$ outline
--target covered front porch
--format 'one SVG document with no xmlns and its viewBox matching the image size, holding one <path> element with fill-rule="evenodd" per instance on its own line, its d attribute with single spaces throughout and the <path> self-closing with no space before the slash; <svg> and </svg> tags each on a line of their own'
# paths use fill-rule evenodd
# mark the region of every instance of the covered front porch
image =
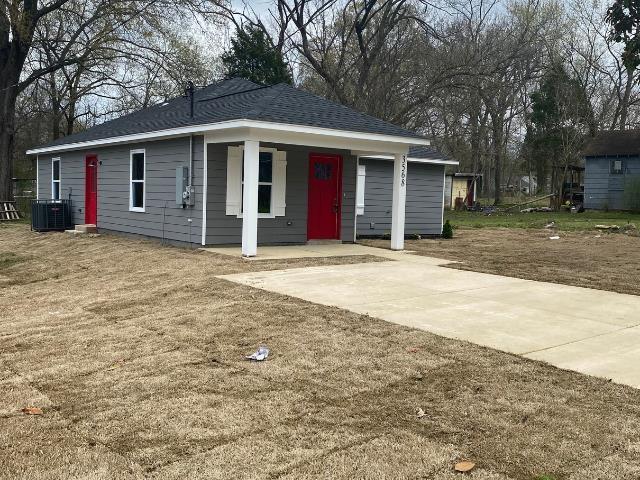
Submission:
<svg viewBox="0 0 640 480">
<path fill-rule="evenodd" d="M 316 244 L 312 243 L 303 245 L 269 246 L 260 246 L 259 256 L 245 257 L 249 260 L 280 260 L 306 258 L 321 258 L 340 257 L 363 256 L 372 256 L 397 259 L 400 253 L 407 253 L 406 249 L 400 252 L 396 251 L 391 251 L 359 244 L 347 243 L 336 243 Z M 203 247 L 202 250 L 207 252 L 224 255 L 233 256 L 238 256 L 242 255 L 242 250 L 241 246 L 228 246 L 224 247 Z"/>
<path fill-rule="evenodd" d="M 204 204 L 202 234 L 202 245 L 210 247 L 240 243 L 239 254 L 245 257 L 256 257 L 259 245 L 288 244 L 304 244 L 315 241 L 355 242 L 357 165 L 359 156 L 382 155 L 391 157 L 394 167 L 392 194 L 391 248 L 398 251 L 404 248 L 405 205 L 407 176 L 407 156 L 410 145 L 428 144 L 427 140 L 415 138 L 261 122 L 251 122 L 218 130 L 206 132 L 204 136 Z"/>
</svg>

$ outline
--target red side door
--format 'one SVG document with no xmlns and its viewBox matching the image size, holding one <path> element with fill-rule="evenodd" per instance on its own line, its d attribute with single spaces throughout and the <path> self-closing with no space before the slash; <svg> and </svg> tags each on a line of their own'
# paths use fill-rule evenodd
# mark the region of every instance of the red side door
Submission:
<svg viewBox="0 0 640 480">
<path fill-rule="evenodd" d="M 97 175 L 98 161 L 96 155 L 87 155 L 85 161 L 85 224 L 90 224 L 97 225 Z"/>
<path fill-rule="evenodd" d="M 321 154 L 311 154 L 309 162 L 308 203 L 308 240 L 327 239 L 340 239 L 341 213 L 342 159 L 339 155 Z"/>
</svg>

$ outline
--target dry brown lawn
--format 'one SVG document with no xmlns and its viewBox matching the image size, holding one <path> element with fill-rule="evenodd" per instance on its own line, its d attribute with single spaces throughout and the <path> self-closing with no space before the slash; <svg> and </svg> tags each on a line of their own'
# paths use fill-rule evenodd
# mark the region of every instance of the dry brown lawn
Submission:
<svg viewBox="0 0 640 480">
<path fill-rule="evenodd" d="M 456 229 L 453 240 L 433 239 L 407 240 L 405 248 L 423 255 L 463 262 L 449 267 L 521 278 L 640 295 L 640 236 L 621 233 L 605 233 L 594 231 L 558 232 L 540 229 L 502 228 L 483 228 L 479 229 Z M 389 240 L 362 240 L 364 244 L 388 249 Z M 552 235 L 560 235 L 560 240 L 549 240 Z"/>
<path fill-rule="evenodd" d="M 477 469 L 467 478 L 492 480 L 549 478 L 579 480 L 640 479 L 640 391 L 506 354 L 333 308 L 321 306 L 217 279 L 216 274 L 334 262 L 369 261 L 361 258 L 320 259 L 260 263 L 111 236 L 93 238 L 33 233 L 21 225 L 0 228 L 0 477 L 5 478 L 50 479 L 349 478 L 420 478 L 451 480 L 465 477 L 452 471 L 452 465 L 461 458 L 476 461 Z M 264 342 L 272 349 L 272 356 L 264 363 L 249 363 L 242 358 Z M 43 409 L 43 415 L 26 416 L 20 410 L 28 405 Z M 418 419 L 415 408 L 423 408 L 427 416 Z"/>
</svg>

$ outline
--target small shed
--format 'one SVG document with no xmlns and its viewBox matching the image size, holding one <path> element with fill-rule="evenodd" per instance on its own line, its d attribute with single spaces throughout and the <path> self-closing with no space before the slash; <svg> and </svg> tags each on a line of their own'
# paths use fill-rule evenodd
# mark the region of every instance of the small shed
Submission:
<svg viewBox="0 0 640 480">
<path fill-rule="evenodd" d="M 445 175 L 445 184 L 444 203 L 446 208 L 456 208 L 456 201 L 460 206 L 465 205 L 469 207 L 473 206 L 477 200 L 477 193 L 481 186 L 481 174 L 465 173 L 459 173 Z"/>
<path fill-rule="evenodd" d="M 640 197 L 640 129 L 621 131 L 601 131 L 586 144 L 583 154 L 585 164 L 584 183 L 584 208 L 589 209 L 625 210 L 638 208 Z"/>
</svg>

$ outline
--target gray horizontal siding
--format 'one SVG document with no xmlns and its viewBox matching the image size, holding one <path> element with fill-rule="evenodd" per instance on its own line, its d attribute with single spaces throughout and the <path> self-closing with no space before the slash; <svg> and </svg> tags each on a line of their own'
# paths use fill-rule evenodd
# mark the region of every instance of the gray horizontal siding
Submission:
<svg viewBox="0 0 640 480">
<path fill-rule="evenodd" d="M 444 166 L 411 162 L 407 169 L 407 187 L 405 213 L 405 234 L 414 234 L 437 235 L 441 234 L 444 179 Z M 391 230 L 393 178 L 393 161 L 384 160 L 361 159 L 360 163 L 366 166 L 364 214 L 357 217 L 357 235 L 379 235 L 390 234 Z"/>
<path fill-rule="evenodd" d="M 40 155 L 38 158 L 38 199 L 52 199 L 51 175 L 52 158 L 60 158 L 60 195 L 62 199 L 70 199 L 72 203 L 73 220 L 75 224 L 84 223 L 84 211 L 85 197 L 84 193 L 85 179 L 85 154 L 81 152 L 64 152 L 53 155 Z"/>
<path fill-rule="evenodd" d="M 74 223 L 79 224 L 84 223 L 84 208 L 85 156 L 94 153 L 98 158 L 98 192 L 97 223 L 99 229 L 167 239 L 179 242 L 200 243 L 202 223 L 203 153 L 203 136 L 194 139 L 193 185 L 196 195 L 194 207 L 185 209 L 175 204 L 175 167 L 189 165 L 189 137 L 100 148 L 90 151 L 63 152 L 53 156 L 61 158 L 61 191 L 64 198 L 71 198 L 73 203 Z M 146 149 L 145 212 L 129 212 L 129 185 L 130 153 L 131 149 Z M 41 199 L 51 198 L 51 155 L 38 157 L 38 194 Z"/>
<path fill-rule="evenodd" d="M 630 180 L 636 178 L 640 175 L 640 158 L 636 157 L 628 157 L 620 158 L 625 164 L 625 169 L 623 174 L 610 174 L 610 167 L 611 161 L 618 157 L 590 157 L 585 159 L 584 202 L 585 208 L 590 209 L 605 209 L 620 210 L 628 208 L 628 200 L 625 195 L 625 187 Z"/>
<path fill-rule="evenodd" d="M 353 233 L 355 202 L 356 160 L 348 152 L 299 146 L 275 144 L 263 144 L 262 146 L 274 148 L 287 152 L 286 214 L 280 218 L 258 218 L 258 243 L 263 245 L 274 244 L 304 244 L 307 240 L 308 169 L 310 153 L 315 152 L 342 154 L 343 160 L 343 191 L 341 236 L 344 241 L 353 241 Z M 208 150 L 207 239 L 207 244 L 216 245 L 242 243 L 242 219 L 235 216 L 226 214 L 227 144 L 208 144 Z"/>
</svg>

